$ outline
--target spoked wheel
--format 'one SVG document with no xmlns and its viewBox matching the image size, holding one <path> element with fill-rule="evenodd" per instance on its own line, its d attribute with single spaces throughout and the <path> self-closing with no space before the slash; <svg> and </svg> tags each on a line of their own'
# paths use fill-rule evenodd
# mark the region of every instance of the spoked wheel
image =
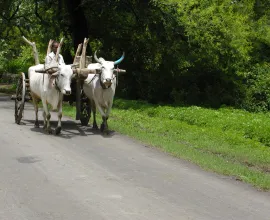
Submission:
<svg viewBox="0 0 270 220">
<path fill-rule="evenodd" d="M 20 124 L 21 119 L 22 119 L 24 107 L 25 99 L 26 88 L 25 81 L 25 74 L 23 73 L 21 73 L 21 76 L 18 81 L 16 90 L 15 105 L 15 122 L 18 124 Z"/>
<path fill-rule="evenodd" d="M 81 111 L 80 116 L 81 125 L 86 126 L 88 125 L 89 120 L 91 116 L 91 107 L 89 99 L 87 98 L 83 91 L 81 93 L 81 109 L 80 107 Z"/>
</svg>

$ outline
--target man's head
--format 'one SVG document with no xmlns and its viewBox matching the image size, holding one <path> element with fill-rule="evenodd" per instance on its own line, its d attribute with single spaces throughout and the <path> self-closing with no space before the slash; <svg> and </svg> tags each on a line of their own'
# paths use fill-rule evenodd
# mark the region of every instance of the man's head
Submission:
<svg viewBox="0 0 270 220">
<path fill-rule="evenodd" d="M 55 40 L 52 44 L 52 51 L 56 54 L 58 46 L 59 46 L 59 43 L 56 41 Z"/>
</svg>

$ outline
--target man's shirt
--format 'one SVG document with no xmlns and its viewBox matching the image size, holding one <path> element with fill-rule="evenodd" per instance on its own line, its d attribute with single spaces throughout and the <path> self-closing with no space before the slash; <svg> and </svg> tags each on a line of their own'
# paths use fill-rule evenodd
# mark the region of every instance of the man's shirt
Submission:
<svg viewBox="0 0 270 220">
<path fill-rule="evenodd" d="M 52 52 L 48 54 L 45 59 L 45 64 L 49 64 L 55 57 L 55 56 L 54 52 Z M 60 54 L 59 53 L 58 59 L 58 63 L 61 65 L 65 65 L 65 63 L 62 55 Z"/>
</svg>

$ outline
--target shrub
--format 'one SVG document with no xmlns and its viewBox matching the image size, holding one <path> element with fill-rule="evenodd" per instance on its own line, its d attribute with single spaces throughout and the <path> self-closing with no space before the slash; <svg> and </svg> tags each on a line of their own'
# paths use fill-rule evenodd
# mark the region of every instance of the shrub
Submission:
<svg viewBox="0 0 270 220">
<path fill-rule="evenodd" d="M 246 73 L 245 74 L 246 91 L 244 99 L 242 103 L 241 102 L 241 107 L 249 111 L 257 112 L 262 111 L 266 111 L 270 110 L 270 68 L 269 64 L 265 63 L 263 64 L 258 64 L 251 68 L 251 71 Z"/>
<path fill-rule="evenodd" d="M 29 67 L 33 65 L 34 65 L 34 59 L 33 52 L 31 47 L 27 45 L 28 46 L 21 46 L 21 52 L 19 56 L 9 60 L 5 58 L 5 54 L 0 54 L 0 60 L 2 64 L 1 66 L 0 64 L 0 72 L 5 73 L 7 73 L 16 74 L 20 72 L 24 72 L 27 73 Z M 41 53 L 39 57 L 45 57 L 45 53 Z M 43 63 L 41 58 L 39 62 Z"/>
</svg>

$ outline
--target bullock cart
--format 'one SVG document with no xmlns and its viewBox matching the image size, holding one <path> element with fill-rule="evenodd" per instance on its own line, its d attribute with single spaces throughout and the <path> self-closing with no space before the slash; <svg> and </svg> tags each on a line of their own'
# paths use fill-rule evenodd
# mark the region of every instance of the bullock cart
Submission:
<svg viewBox="0 0 270 220">
<path fill-rule="evenodd" d="M 77 56 L 80 45 L 79 46 L 76 53 L 74 63 L 78 63 L 76 59 L 81 61 L 80 66 L 87 67 L 87 69 L 92 70 L 94 74 L 86 74 L 83 76 L 76 79 L 78 80 L 73 81 L 73 90 L 77 92 L 74 93 L 74 98 L 70 100 L 71 104 L 76 99 L 76 120 L 80 120 L 82 125 L 88 125 L 91 114 L 91 110 L 93 115 L 93 128 L 98 129 L 96 121 L 96 110 L 97 108 L 102 117 L 102 123 L 100 128 L 102 132 L 107 133 L 108 131 L 108 127 L 107 120 L 109 116 L 112 106 L 119 73 L 124 73 L 127 71 L 118 68 L 118 64 L 121 63 L 124 58 L 124 52 L 118 60 L 114 61 L 106 61 L 103 57 L 98 58 L 96 53 L 98 52 L 96 50 L 94 54 L 94 59 L 97 63 L 92 63 L 92 57 L 87 57 L 82 60 L 86 63 L 82 63 L 80 56 Z M 81 54 L 85 54 L 84 50 Z M 71 96 L 66 97 L 71 98 Z"/>
<path fill-rule="evenodd" d="M 82 125 L 87 125 L 90 118 L 91 112 L 91 108 L 90 103 L 88 99 L 85 95 L 82 89 L 83 80 L 87 78 L 88 74 L 93 73 L 93 71 L 85 68 L 91 61 L 91 57 L 85 56 L 88 39 L 85 39 L 84 43 L 79 45 L 74 59 L 73 64 L 69 65 L 72 69 L 74 74 L 72 75 L 71 86 L 71 92 L 72 96 L 64 96 L 63 100 L 67 101 L 71 104 L 76 101 L 76 120 L 80 120 Z M 22 72 L 18 80 L 17 85 L 16 92 L 15 96 L 12 96 L 12 99 L 15 100 L 15 123 L 20 124 L 23 114 L 25 102 L 32 100 L 34 102 L 33 98 L 31 95 L 30 80 L 26 74 Z M 24 41 L 31 45 L 34 53 L 35 63 L 37 65 L 39 64 L 38 55 L 36 47 L 35 42 L 30 42 L 23 36 Z M 36 70 L 37 73 L 40 73 L 54 75 L 50 71 L 56 67 L 51 67 L 46 69 L 40 70 Z M 47 55 L 51 52 L 50 48 L 51 48 L 52 41 L 50 41 L 48 46 Z M 62 39 L 57 52 L 59 54 L 62 43 Z M 78 54 L 82 51 L 81 55 Z"/>
<path fill-rule="evenodd" d="M 71 86 L 72 90 L 72 95 L 70 96 L 64 96 L 64 101 L 69 102 L 70 105 L 73 105 L 74 101 L 76 104 L 76 120 L 80 120 L 82 125 L 86 126 L 87 125 L 90 118 L 91 112 L 91 108 L 90 103 L 88 99 L 81 88 L 81 82 L 79 80 L 73 79 L 72 82 Z M 30 93 L 29 79 L 28 79 L 26 74 L 22 72 L 19 77 L 18 82 L 17 80 L 16 94 L 12 96 L 12 99 L 15 100 L 15 121 L 18 125 L 19 124 L 23 116 L 24 107 L 25 103 L 32 100 Z M 79 81 L 79 83 L 76 82 Z"/>
</svg>

